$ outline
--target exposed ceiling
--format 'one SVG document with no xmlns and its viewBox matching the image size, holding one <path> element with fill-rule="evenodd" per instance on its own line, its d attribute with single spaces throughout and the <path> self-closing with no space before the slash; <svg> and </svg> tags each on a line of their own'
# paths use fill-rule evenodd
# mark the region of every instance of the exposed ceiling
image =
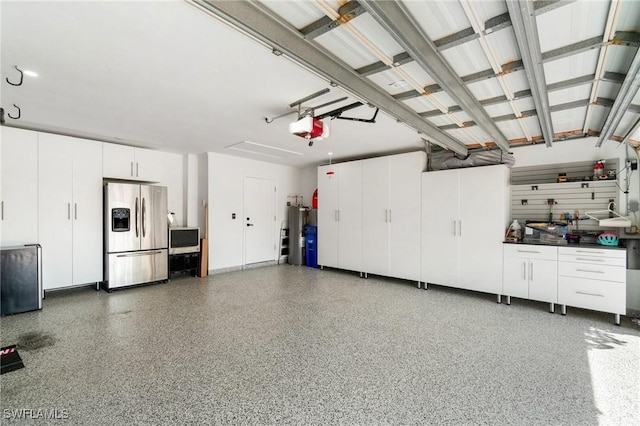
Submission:
<svg viewBox="0 0 640 426">
<path fill-rule="evenodd" d="M 29 2 L 0 1 L 2 79 L 0 101 L 8 125 L 185 153 L 218 152 L 301 167 L 326 162 L 330 150 L 336 160 L 420 149 L 425 139 L 459 154 L 485 147 L 507 150 L 525 144 L 547 144 L 571 138 L 583 138 L 587 145 L 627 142 L 640 146 L 640 73 L 640 2 L 633 0 L 603 1 L 361 1 L 257 1 Z M 287 126 L 304 112 L 326 117 L 331 135 L 309 147 L 304 139 L 290 134 Z M 17 67 L 38 72 L 38 77 L 25 76 L 22 86 L 12 86 L 21 79 Z M 300 108 L 292 104 L 324 89 L 329 92 L 301 103 Z M 363 104 L 338 114 L 335 110 L 358 102 Z M 372 123 L 365 122 L 373 117 L 377 106 L 381 111 Z"/>
</svg>

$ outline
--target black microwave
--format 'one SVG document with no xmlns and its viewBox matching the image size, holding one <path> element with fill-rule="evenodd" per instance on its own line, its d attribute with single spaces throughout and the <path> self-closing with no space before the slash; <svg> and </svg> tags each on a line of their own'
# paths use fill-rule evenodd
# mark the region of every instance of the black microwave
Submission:
<svg viewBox="0 0 640 426">
<path fill-rule="evenodd" d="M 200 245 L 199 228 L 195 227 L 175 227 L 173 228 L 169 228 L 169 254 L 179 254 L 199 252 L 200 250 Z"/>
</svg>

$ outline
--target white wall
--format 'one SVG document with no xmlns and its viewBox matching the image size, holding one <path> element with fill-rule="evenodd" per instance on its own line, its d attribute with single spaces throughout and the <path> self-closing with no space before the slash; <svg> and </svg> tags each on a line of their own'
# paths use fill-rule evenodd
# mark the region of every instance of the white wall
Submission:
<svg viewBox="0 0 640 426">
<path fill-rule="evenodd" d="M 198 172 L 197 199 L 196 197 L 195 204 L 190 207 L 196 211 L 197 225 L 200 229 L 201 238 L 205 238 L 206 234 L 205 212 L 204 207 L 208 200 L 209 196 L 208 191 L 209 186 L 208 185 L 209 176 L 208 161 L 209 161 L 207 153 L 197 155 Z"/>
<path fill-rule="evenodd" d="M 181 226 L 184 222 L 184 201 L 183 178 L 183 156 L 179 154 L 162 152 L 162 180 L 161 184 L 167 187 L 168 203 L 168 211 L 173 212 L 177 226 Z"/>
<path fill-rule="evenodd" d="M 208 152 L 207 157 L 209 216 L 209 270 L 215 270 L 243 266 L 244 245 L 243 196 L 244 180 L 246 176 L 274 179 L 276 183 L 276 219 L 273 232 L 275 237 L 275 241 L 279 242 L 281 221 L 286 220 L 287 214 L 286 204 L 288 195 L 301 195 L 301 169 Z M 278 254 L 276 249 L 272 255 L 275 261 Z M 237 219 L 231 219 L 234 212 Z M 200 169 L 200 175 L 204 170 Z"/>
<path fill-rule="evenodd" d="M 301 170 L 301 194 L 304 198 L 304 204 L 307 206 L 311 206 L 313 193 L 317 188 L 317 167 L 313 166 L 314 167 L 308 167 Z"/>
<path fill-rule="evenodd" d="M 184 204 L 183 208 L 185 220 L 184 226 L 198 226 L 198 181 L 199 177 L 198 172 L 198 156 L 191 154 L 186 154 L 183 159 L 184 161 L 183 182 L 184 194 Z"/>
</svg>

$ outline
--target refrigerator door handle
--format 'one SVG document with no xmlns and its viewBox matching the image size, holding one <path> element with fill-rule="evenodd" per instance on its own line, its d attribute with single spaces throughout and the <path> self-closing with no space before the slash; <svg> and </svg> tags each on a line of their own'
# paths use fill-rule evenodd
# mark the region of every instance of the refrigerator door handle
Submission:
<svg viewBox="0 0 640 426">
<path fill-rule="evenodd" d="M 135 204 L 135 223 L 136 237 L 139 237 L 139 223 L 138 219 L 139 213 L 139 201 L 138 197 L 136 197 Z"/>
<path fill-rule="evenodd" d="M 163 250 L 154 250 L 156 251 L 151 251 L 137 252 L 125 254 L 117 255 L 116 257 L 120 258 L 127 257 L 132 257 L 147 256 L 153 254 L 161 254 Z"/>
<path fill-rule="evenodd" d="M 142 225 L 142 234 L 143 238 L 146 237 L 146 203 L 145 198 L 142 198 L 142 207 L 141 211 Z"/>
</svg>

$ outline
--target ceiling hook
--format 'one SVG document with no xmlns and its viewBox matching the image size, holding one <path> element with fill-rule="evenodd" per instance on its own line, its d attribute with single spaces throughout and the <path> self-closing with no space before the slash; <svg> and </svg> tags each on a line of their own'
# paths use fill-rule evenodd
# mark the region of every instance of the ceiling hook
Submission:
<svg viewBox="0 0 640 426">
<path fill-rule="evenodd" d="M 12 105 L 18 110 L 18 114 L 17 117 L 15 117 L 8 113 L 8 117 L 14 119 L 19 119 L 21 116 L 21 109 L 15 104 Z"/>
<path fill-rule="evenodd" d="M 20 74 L 20 79 L 18 83 L 12 83 L 8 78 L 4 79 L 11 85 L 16 86 L 21 86 L 23 82 L 23 79 L 24 75 L 22 71 L 22 70 L 19 69 L 17 65 L 16 64 L 15 68 Z"/>
</svg>

